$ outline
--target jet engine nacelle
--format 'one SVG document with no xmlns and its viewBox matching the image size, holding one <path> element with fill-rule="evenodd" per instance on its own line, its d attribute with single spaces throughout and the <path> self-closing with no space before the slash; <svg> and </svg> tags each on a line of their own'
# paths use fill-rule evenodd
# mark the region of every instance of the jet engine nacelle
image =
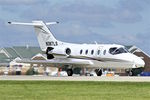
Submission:
<svg viewBox="0 0 150 100">
<path fill-rule="evenodd" d="M 60 46 L 62 47 L 58 46 L 57 47 L 53 47 L 47 48 L 47 55 L 53 55 L 55 59 L 56 58 L 68 58 L 66 57 L 70 56 L 71 52 L 71 49 L 68 47 L 64 47 Z M 53 49 L 52 50 L 52 48 L 53 48 Z"/>
</svg>

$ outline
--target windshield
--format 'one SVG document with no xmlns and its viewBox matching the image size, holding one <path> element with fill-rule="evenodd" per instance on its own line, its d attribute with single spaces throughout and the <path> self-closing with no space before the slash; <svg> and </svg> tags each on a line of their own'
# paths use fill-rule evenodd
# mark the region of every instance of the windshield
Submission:
<svg viewBox="0 0 150 100">
<path fill-rule="evenodd" d="M 109 53 L 115 55 L 116 54 L 127 53 L 128 51 L 124 48 L 123 47 L 119 48 L 114 47 L 109 49 Z"/>
</svg>

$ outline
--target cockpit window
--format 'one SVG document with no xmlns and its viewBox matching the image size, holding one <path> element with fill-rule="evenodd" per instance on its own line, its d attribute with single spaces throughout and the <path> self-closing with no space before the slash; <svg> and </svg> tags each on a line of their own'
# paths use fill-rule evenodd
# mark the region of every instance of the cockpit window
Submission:
<svg viewBox="0 0 150 100">
<path fill-rule="evenodd" d="M 115 47 L 111 48 L 109 50 L 110 55 L 111 53 L 112 55 L 117 48 Z"/>
<path fill-rule="evenodd" d="M 109 53 L 110 53 L 114 55 L 116 54 L 127 53 L 128 51 L 124 48 L 123 47 L 119 48 L 113 47 L 115 48 L 111 48 L 109 49 Z"/>
</svg>

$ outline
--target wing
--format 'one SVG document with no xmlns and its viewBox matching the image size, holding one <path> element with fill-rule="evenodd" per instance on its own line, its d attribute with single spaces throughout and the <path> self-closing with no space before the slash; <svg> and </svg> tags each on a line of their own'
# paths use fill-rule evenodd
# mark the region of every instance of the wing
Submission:
<svg viewBox="0 0 150 100">
<path fill-rule="evenodd" d="M 48 65 L 54 67 L 59 67 L 60 64 L 60 66 L 65 65 L 74 65 L 80 67 L 87 67 L 93 65 L 93 62 L 90 60 L 79 59 L 65 58 L 53 58 L 55 59 L 47 60 L 30 60 L 28 59 L 16 60 L 17 63 L 26 63 L 35 64 L 39 64 Z"/>
</svg>

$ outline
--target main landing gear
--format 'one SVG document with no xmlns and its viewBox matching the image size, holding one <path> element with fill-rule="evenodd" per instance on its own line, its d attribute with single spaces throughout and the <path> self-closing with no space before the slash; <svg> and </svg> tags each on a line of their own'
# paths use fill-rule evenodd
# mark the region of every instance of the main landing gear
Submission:
<svg viewBox="0 0 150 100">
<path fill-rule="evenodd" d="M 67 69 L 67 72 L 68 76 L 72 76 L 73 74 L 73 70 L 74 69 L 71 68 Z M 102 69 L 96 69 L 95 71 L 97 75 L 97 76 L 101 76 L 102 74 Z"/>
<path fill-rule="evenodd" d="M 101 76 L 102 74 L 102 69 L 96 69 L 95 71 L 97 75 L 97 76 Z"/>
<path fill-rule="evenodd" d="M 126 74 L 127 72 L 128 76 L 133 76 L 133 69 L 126 69 Z"/>
</svg>

